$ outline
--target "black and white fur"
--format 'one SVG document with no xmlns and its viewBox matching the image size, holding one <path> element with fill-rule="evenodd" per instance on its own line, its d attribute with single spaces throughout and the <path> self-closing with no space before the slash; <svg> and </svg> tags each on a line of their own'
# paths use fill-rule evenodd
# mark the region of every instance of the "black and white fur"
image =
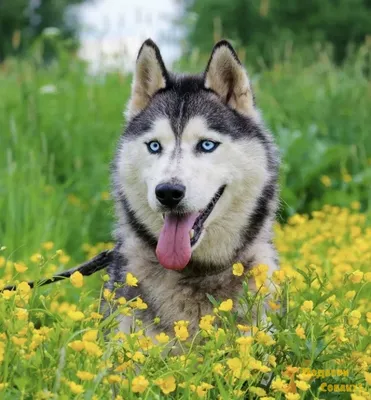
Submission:
<svg viewBox="0 0 371 400">
<path fill-rule="evenodd" d="M 129 298 L 140 295 L 149 306 L 141 316 L 145 324 L 151 324 L 156 315 L 162 322 L 146 334 L 153 335 L 160 331 L 173 332 L 174 320 L 190 320 L 190 330 L 195 331 L 201 316 L 212 311 L 212 306 L 205 294 L 210 294 L 220 300 L 237 297 L 242 289 L 242 278 L 232 275 L 232 264 L 238 261 L 243 263 L 246 272 L 257 264 L 268 264 L 271 274 L 277 267 L 276 253 L 272 241 L 272 228 L 278 203 L 277 196 L 278 155 L 270 133 L 265 128 L 255 102 L 250 81 L 233 48 L 226 40 L 215 45 L 205 72 L 200 75 L 175 75 L 166 69 L 159 50 L 154 41 L 146 40 L 139 51 L 131 96 L 126 113 L 126 128 L 120 140 L 113 166 L 114 195 L 118 220 L 115 237 L 119 247 L 119 256 L 108 269 L 110 278 L 107 287 L 113 290 L 115 282 L 125 282 L 126 273 L 130 272 L 139 279 L 138 288 L 116 288 L 117 296 Z M 224 192 L 205 222 L 201 237 L 193 248 L 191 261 L 183 271 L 167 270 L 160 264 L 155 253 L 159 233 L 163 225 L 163 209 L 156 198 L 155 189 L 158 184 L 171 181 L 180 182 L 187 189 L 182 204 L 183 210 L 191 212 L 205 208 L 221 186 L 226 185 Z M 204 138 L 222 143 L 214 152 L 201 154 L 196 151 L 196 144 Z M 162 143 L 163 151 L 160 155 L 149 153 L 146 143 L 154 139 Z M 131 317 L 121 317 L 120 330 L 130 332 Z"/>
</svg>

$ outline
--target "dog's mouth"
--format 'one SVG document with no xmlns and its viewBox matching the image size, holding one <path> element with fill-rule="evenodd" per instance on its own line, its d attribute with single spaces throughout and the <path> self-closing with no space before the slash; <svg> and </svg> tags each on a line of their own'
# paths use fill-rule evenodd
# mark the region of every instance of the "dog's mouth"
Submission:
<svg viewBox="0 0 371 400">
<path fill-rule="evenodd" d="M 226 185 L 222 185 L 218 190 L 207 206 L 199 212 L 182 214 L 172 213 L 168 213 L 164 215 L 164 224 L 161 230 L 156 250 L 156 255 L 161 265 L 168 269 L 181 270 L 185 268 L 191 259 L 192 249 L 200 238 L 204 228 L 204 224 L 222 195 L 225 189 Z"/>
</svg>

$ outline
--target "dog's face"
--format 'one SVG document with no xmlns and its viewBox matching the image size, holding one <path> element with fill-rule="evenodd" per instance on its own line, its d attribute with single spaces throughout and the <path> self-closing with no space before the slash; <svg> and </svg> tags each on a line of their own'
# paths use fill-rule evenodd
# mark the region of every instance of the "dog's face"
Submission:
<svg viewBox="0 0 371 400">
<path fill-rule="evenodd" d="M 234 224 L 238 228 L 242 222 L 232 221 L 236 212 L 248 212 L 247 207 L 251 208 L 258 198 L 269 177 L 269 156 L 266 144 L 266 137 L 259 127 L 259 115 L 255 108 L 249 80 L 233 49 L 226 41 L 215 46 L 205 73 L 201 76 L 174 76 L 166 70 L 157 47 L 152 41 L 146 41 L 139 52 L 131 99 L 127 111 L 128 124 L 120 145 L 116 162 L 116 195 L 125 199 L 125 203 L 137 220 L 157 241 L 156 254 L 159 261 L 165 268 L 181 270 L 186 267 L 194 251 L 209 236 L 209 243 L 213 235 L 220 234 L 220 227 Z M 201 249 L 197 257 L 202 258 Z"/>
</svg>

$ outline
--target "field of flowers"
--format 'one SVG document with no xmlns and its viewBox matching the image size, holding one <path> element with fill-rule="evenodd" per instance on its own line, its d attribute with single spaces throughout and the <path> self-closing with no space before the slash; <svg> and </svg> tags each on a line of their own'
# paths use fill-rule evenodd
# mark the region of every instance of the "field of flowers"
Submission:
<svg viewBox="0 0 371 400">
<path fill-rule="evenodd" d="M 43 242 L 39 252 L 24 260 L 10 261 L 11 249 L 2 248 L 0 267 L 4 272 L 1 286 L 10 281 L 19 283 L 18 291 L 3 291 L 0 298 L 0 387 L 1 399 L 154 399 L 158 398 L 189 399 L 321 399 L 345 399 L 362 400 L 371 398 L 371 274 L 369 266 L 371 261 L 371 229 L 364 214 L 359 212 L 360 203 L 354 202 L 351 209 L 327 206 L 311 215 L 293 215 L 286 225 L 276 227 L 276 243 L 281 255 L 281 269 L 271 278 L 275 289 L 270 299 L 268 317 L 264 323 L 261 317 L 255 325 L 251 318 L 251 309 L 261 310 L 263 301 L 268 294 L 266 268 L 260 264 L 251 272 L 243 270 L 238 263 L 231 267 L 231 272 L 240 277 L 246 291 L 240 302 L 246 311 L 245 324 L 236 324 L 235 305 L 231 299 L 215 302 L 214 314 L 201 317 L 198 334 L 191 338 L 187 330 L 187 321 L 175 321 L 174 335 L 160 334 L 153 340 L 146 336 L 146 328 L 136 316 L 136 310 L 145 310 L 147 306 L 140 298 L 130 301 L 124 298 L 114 299 L 114 294 L 102 289 L 101 295 L 117 309 L 111 318 L 104 319 L 97 300 L 92 295 L 88 279 L 76 272 L 71 278 L 48 287 L 31 289 L 26 283 L 31 269 L 44 277 L 54 273 L 57 265 L 69 265 L 69 256 L 63 250 L 55 249 L 53 242 Z M 135 333 L 126 336 L 115 331 L 114 314 L 132 315 L 136 328 Z M 243 283 L 247 277 L 254 279 L 260 289 L 258 294 L 250 293 Z M 95 247 L 83 245 L 88 257 L 111 245 L 102 243 Z M 128 275 L 126 285 L 141 285 L 134 276 Z M 102 285 L 106 277 L 103 272 L 99 279 Z"/>
</svg>

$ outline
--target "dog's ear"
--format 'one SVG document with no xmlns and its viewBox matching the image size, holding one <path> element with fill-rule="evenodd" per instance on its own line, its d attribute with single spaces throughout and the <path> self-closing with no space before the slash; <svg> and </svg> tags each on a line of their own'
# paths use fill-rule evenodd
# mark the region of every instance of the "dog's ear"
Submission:
<svg viewBox="0 0 371 400">
<path fill-rule="evenodd" d="M 131 97 L 128 104 L 126 112 L 126 116 L 128 120 L 132 118 L 145 108 L 154 94 L 159 90 L 166 88 L 168 81 L 168 73 L 165 66 L 158 47 L 151 39 L 147 39 L 142 45 L 139 51 L 137 59 L 132 88 Z"/>
<path fill-rule="evenodd" d="M 232 108 L 241 113 L 250 116 L 256 115 L 257 111 L 255 110 L 253 93 L 249 79 L 246 70 L 242 65 L 235 51 L 229 42 L 222 40 L 215 45 L 204 74 L 204 86 L 208 89 L 212 90 L 219 95 L 222 100 Z"/>
</svg>

